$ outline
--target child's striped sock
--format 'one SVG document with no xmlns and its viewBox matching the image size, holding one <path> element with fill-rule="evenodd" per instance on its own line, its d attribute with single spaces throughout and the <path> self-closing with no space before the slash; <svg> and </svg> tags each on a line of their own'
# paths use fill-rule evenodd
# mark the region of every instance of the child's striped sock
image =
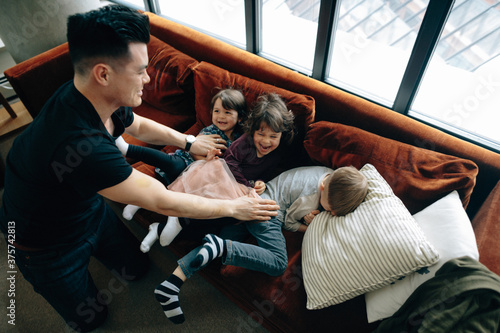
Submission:
<svg viewBox="0 0 500 333">
<path fill-rule="evenodd" d="M 204 267 L 211 261 L 216 258 L 221 257 L 225 257 L 226 253 L 225 240 L 222 239 L 212 234 L 208 234 L 203 238 L 204 244 L 193 261 L 191 263 L 191 267 L 200 268 L 200 269 Z"/>
<path fill-rule="evenodd" d="M 184 322 L 185 318 L 179 303 L 178 295 L 183 282 L 180 278 L 172 274 L 162 283 L 155 288 L 155 296 L 156 300 L 160 303 L 165 314 L 169 320 L 176 324 L 180 324 Z"/>
</svg>

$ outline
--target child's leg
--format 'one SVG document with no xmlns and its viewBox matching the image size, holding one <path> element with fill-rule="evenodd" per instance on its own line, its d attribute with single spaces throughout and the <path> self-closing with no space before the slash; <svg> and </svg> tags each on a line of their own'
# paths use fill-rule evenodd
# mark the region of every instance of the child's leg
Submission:
<svg viewBox="0 0 500 333">
<path fill-rule="evenodd" d="M 159 168 L 166 173 L 170 180 L 171 181 L 175 180 L 180 173 L 186 168 L 186 162 L 179 156 L 172 154 L 168 154 L 162 151 L 151 148 L 138 146 L 129 145 L 126 157 L 134 158 L 143 162 L 150 165 L 155 166 Z"/>
<path fill-rule="evenodd" d="M 115 141 L 116 146 L 117 146 L 122 154 L 122 155 L 126 156 L 127 155 L 128 147 L 129 149 L 129 144 L 126 142 L 125 141 L 122 136 L 119 136 Z"/>
<path fill-rule="evenodd" d="M 156 241 L 158 238 L 158 228 L 160 224 L 160 223 L 156 222 L 149 225 L 149 231 L 148 233 L 141 243 L 140 247 L 141 251 L 145 253 L 149 251 L 151 247 Z"/>
<path fill-rule="evenodd" d="M 123 208 L 122 216 L 127 220 L 131 220 L 135 214 L 140 208 L 139 206 L 132 205 L 128 205 Z"/>
<path fill-rule="evenodd" d="M 265 222 L 256 223 L 254 222 L 246 222 L 245 225 L 250 233 L 256 238 L 258 245 L 254 245 L 231 240 L 227 238 L 226 243 L 227 254 L 223 260 L 223 264 L 228 265 L 232 265 L 263 272 L 272 276 L 280 276 L 285 270 L 288 263 L 286 248 L 286 243 L 281 229 L 282 223 L 275 218 Z"/>
<path fill-rule="evenodd" d="M 202 247 L 201 247 L 193 261 L 190 264 L 191 268 L 198 269 L 204 268 L 208 263 L 217 258 L 221 257 L 224 259 L 226 252 L 226 241 L 213 234 L 208 234 L 203 238 L 204 243 Z"/>
<path fill-rule="evenodd" d="M 155 296 L 156 300 L 160 303 L 165 314 L 169 320 L 176 324 L 184 323 L 185 318 L 180 305 L 178 296 L 180 291 L 180 288 L 187 279 L 180 268 L 181 267 L 177 267 L 175 271 L 163 282 L 155 288 Z"/>
<path fill-rule="evenodd" d="M 184 282 L 200 269 L 191 267 L 191 262 L 195 259 L 202 247 L 203 246 L 199 246 L 182 258 L 178 260 L 178 266 L 170 276 L 162 283 L 155 288 L 155 296 L 158 302 L 160 303 L 165 314 L 171 321 L 177 324 L 184 322 L 184 317 L 181 307 L 180 309 L 179 295 L 180 289 Z"/>
<path fill-rule="evenodd" d="M 162 231 L 158 230 L 159 238 L 161 247 L 162 246 L 166 246 L 170 245 L 170 244 L 180 232 L 183 228 L 179 221 L 180 220 L 176 217 L 169 216 L 167 220 L 167 222 Z"/>
<path fill-rule="evenodd" d="M 227 242 L 225 238 L 235 239 L 243 241 L 250 235 L 244 223 L 234 225 L 229 225 L 223 228 L 221 232 L 221 237 L 212 234 L 208 234 L 203 238 L 204 244 L 199 249 L 194 258 L 189 262 L 190 268 L 196 271 L 206 266 L 210 262 L 220 256 L 224 262 L 226 258 L 227 250 Z"/>
<path fill-rule="evenodd" d="M 161 246 L 168 246 L 173 240 L 179 234 L 183 227 L 179 222 L 179 219 L 176 217 L 168 217 L 167 222 L 158 223 L 154 223 L 150 224 L 148 233 L 141 243 L 141 251 L 145 253 L 149 251 L 151 247 L 158 238 Z"/>
</svg>

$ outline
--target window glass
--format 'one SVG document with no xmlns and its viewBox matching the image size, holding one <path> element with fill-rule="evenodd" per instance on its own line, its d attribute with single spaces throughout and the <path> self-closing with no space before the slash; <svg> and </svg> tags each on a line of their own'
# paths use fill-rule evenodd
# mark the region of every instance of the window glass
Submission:
<svg viewBox="0 0 500 333">
<path fill-rule="evenodd" d="M 120 2 L 124 4 L 128 3 L 132 5 L 133 7 L 137 8 L 141 8 L 143 11 L 145 8 L 144 1 L 142 0 L 123 0 Z"/>
<path fill-rule="evenodd" d="M 265 57 L 274 58 L 278 62 L 291 67 L 298 69 L 307 74 L 311 74 L 313 64 L 319 16 L 320 0 L 261 0 L 262 16 L 262 47 L 261 52 Z"/>
<path fill-rule="evenodd" d="M 465 0 L 455 2 L 454 6 L 443 31 L 436 50 L 428 67 L 411 110 L 465 131 L 496 142 L 500 144 L 500 132 L 498 126 L 500 98 L 500 1 Z"/>
<path fill-rule="evenodd" d="M 329 62 L 330 66 L 327 81 L 333 84 L 391 107 L 396 96 L 429 1 L 423 0 L 343 0 L 340 7 L 337 30 L 334 37 L 333 51 Z"/>
<path fill-rule="evenodd" d="M 244 0 L 158 0 L 160 14 L 166 17 L 210 34 L 240 46 L 245 47 L 246 43 Z"/>
</svg>

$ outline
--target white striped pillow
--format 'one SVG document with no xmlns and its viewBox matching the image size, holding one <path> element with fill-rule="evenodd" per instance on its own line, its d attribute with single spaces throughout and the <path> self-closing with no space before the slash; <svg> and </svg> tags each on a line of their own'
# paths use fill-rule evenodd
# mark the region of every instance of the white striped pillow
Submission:
<svg viewBox="0 0 500 333">
<path fill-rule="evenodd" d="M 307 309 L 320 309 L 331 305 L 338 304 L 365 293 L 382 287 L 418 269 L 435 264 L 439 258 L 438 252 L 427 240 L 419 227 L 400 199 L 396 197 L 388 184 L 372 165 L 366 164 L 360 171 L 368 178 L 368 195 L 356 210 L 345 216 L 333 216 L 325 211 L 316 216 L 305 234 L 302 249 L 303 272 L 304 282 L 307 298 Z"/>
</svg>

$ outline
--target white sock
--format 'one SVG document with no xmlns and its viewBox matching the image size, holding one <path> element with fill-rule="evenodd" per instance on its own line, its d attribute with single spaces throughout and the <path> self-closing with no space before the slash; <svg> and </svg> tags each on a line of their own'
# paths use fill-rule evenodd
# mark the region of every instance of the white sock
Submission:
<svg viewBox="0 0 500 333">
<path fill-rule="evenodd" d="M 118 148 L 122 154 L 122 155 L 126 156 L 129 146 L 130 145 L 126 142 L 125 141 L 122 136 L 119 136 L 115 141 L 115 143 Z"/>
<path fill-rule="evenodd" d="M 157 223 L 154 223 L 150 224 L 148 233 L 141 243 L 141 244 L 140 248 L 143 253 L 147 253 L 158 238 L 158 231 L 157 233 L 159 223 L 155 222 Z"/>
<path fill-rule="evenodd" d="M 179 221 L 178 217 L 175 217 L 169 216 L 167 222 L 165 226 L 161 231 L 159 237 L 161 247 L 162 246 L 168 246 L 175 238 L 180 232 L 183 229 Z"/>
<path fill-rule="evenodd" d="M 131 220 L 135 214 L 140 208 L 139 206 L 132 205 L 128 205 L 123 209 L 122 216 L 127 220 Z"/>
</svg>

